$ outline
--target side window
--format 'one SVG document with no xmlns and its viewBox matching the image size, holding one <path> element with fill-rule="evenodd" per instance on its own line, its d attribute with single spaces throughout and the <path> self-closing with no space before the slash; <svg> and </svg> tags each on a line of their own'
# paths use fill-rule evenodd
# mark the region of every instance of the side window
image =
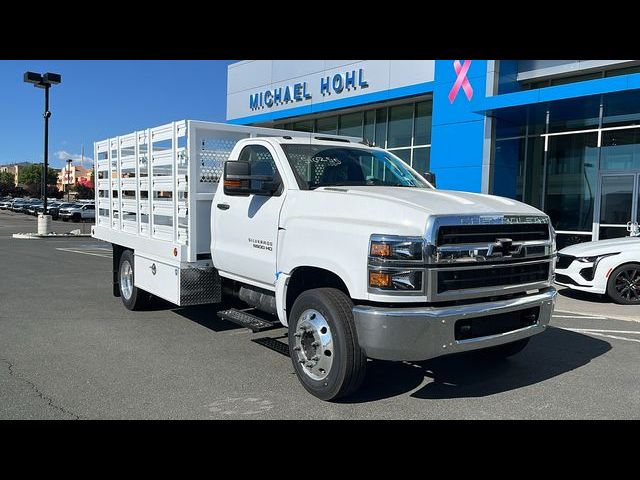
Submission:
<svg viewBox="0 0 640 480">
<path fill-rule="evenodd" d="M 239 156 L 239 161 L 246 161 L 250 163 L 250 171 L 251 175 L 263 175 L 272 176 L 275 182 L 281 183 L 281 178 L 279 174 L 273 157 L 267 148 L 261 145 L 249 145 L 244 147 Z M 252 188 L 260 189 L 262 181 L 253 181 L 251 187 Z"/>
</svg>

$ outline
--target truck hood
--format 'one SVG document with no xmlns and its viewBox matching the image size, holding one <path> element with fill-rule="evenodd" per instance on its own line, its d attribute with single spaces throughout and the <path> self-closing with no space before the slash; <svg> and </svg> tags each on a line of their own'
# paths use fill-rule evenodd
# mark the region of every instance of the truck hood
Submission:
<svg viewBox="0 0 640 480">
<path fill-rule="evenodd" d="M 466 215 L 481 214 L 544 214 L 535 208 L 523 203 L 503 197 L 465 192 L 424 188 L 399 187 L 359 186 L 346 186 L 344 187 L 324 187 L 316 189 L 325 191 L 340 192 L 353 196 L 384 200 L 402 204 L 425 212 L 429 214 L 448 215 L 462 214 Z"/>
<path fill-rule="evenodd" d="M 615 253 L 632 249 L 636 250 L 640 253 L 640 237 L 624 237 L 620 238 L 580 243 L 565 248 L 559 251 L 559 253 L 578 257 L 584 257 L 601 255 L 609 253 Z"/>
</svg>

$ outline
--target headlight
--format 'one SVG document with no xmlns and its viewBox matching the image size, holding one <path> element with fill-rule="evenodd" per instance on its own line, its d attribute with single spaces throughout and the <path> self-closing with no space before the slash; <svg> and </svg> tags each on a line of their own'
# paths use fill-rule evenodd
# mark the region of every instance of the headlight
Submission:
<svg viewBox="0 0 640 480">
<path fill-rule="evenodd" d="M 621 252 L 614 252 L 616 253 L 612 253 L 595 256 L 583 257 L 579 257 L 576 259 L 578 262 L 587 263 L 594 263 L 598 262 L 602 259 L 611 256 L 619 254 Z"/>
<path fill-rule="evenodd" d="M 405 261 L 421 261 L 423 258 L 423 245 L 422 238 L 418 237 L 407 237 L 393 236 L 373 235 L 371 238 L 369 252 L 370 257 L 387 260 Z"/>
<path fill-rule="evenodd" d="M 369 292 L 373 293 L 387 291 L 397 294 L 417 295 L 424 291 L 423 237 L 411 237 L 375 234 L 371 236 L 369 244 L 367 279 Z"/>
<path fill-rule="evenodd" d="M 422 288 L 422 270 L 373 270 L 369 269 L 369 287 L 382 290 L 399 291 L 420 291 Z"/>
</svg>

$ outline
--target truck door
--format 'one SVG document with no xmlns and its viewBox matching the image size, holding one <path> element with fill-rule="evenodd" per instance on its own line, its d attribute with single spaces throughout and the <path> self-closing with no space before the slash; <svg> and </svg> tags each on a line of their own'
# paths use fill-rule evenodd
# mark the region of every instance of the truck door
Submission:
<svg viewBox="0 0 640 480">
<path fill-rule="evenodd" d="M 268 285 L 274 285 L 276 278 L 276 247 L 280 212 L 284 201 L 284 184 L 275 160 L 276 155 L 269 145 L 252 144 L 244 147 L 240 153 L 239 160 L 250 162 L 252 175 L 272 175 L 275 180 L 280 180 L 281 186 L 273 196 L 250 195 L 246 196 L 227 196 L 220 185 L 214 201 L 212 256 L 216 268 L 222 273 L 228 273 L 234 278 L 253 280 Z"/>
</svg>

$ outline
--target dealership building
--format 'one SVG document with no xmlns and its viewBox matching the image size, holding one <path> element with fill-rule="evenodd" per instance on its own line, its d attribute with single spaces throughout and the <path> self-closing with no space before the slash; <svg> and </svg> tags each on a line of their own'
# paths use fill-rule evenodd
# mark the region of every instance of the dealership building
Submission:
<svg viewBox="0 0 640 480">
<path fill-rule="evenodd" d="M 434 172 L 438 188 L 495 194 L 524 201 L 548 213 L 557 232 L 559 247 L 580 242 L 628 235 L 626 224 L 640 220 L 640 60 L 368 60 L 364 61 L 308 60 L 247 60 L 228 66 L 227 93 L 227 121 L 236 124 L 266 126 L 327 134 L 338 134 L 362 137 L 389 150 L 421 172 Z"/>
</svg>

